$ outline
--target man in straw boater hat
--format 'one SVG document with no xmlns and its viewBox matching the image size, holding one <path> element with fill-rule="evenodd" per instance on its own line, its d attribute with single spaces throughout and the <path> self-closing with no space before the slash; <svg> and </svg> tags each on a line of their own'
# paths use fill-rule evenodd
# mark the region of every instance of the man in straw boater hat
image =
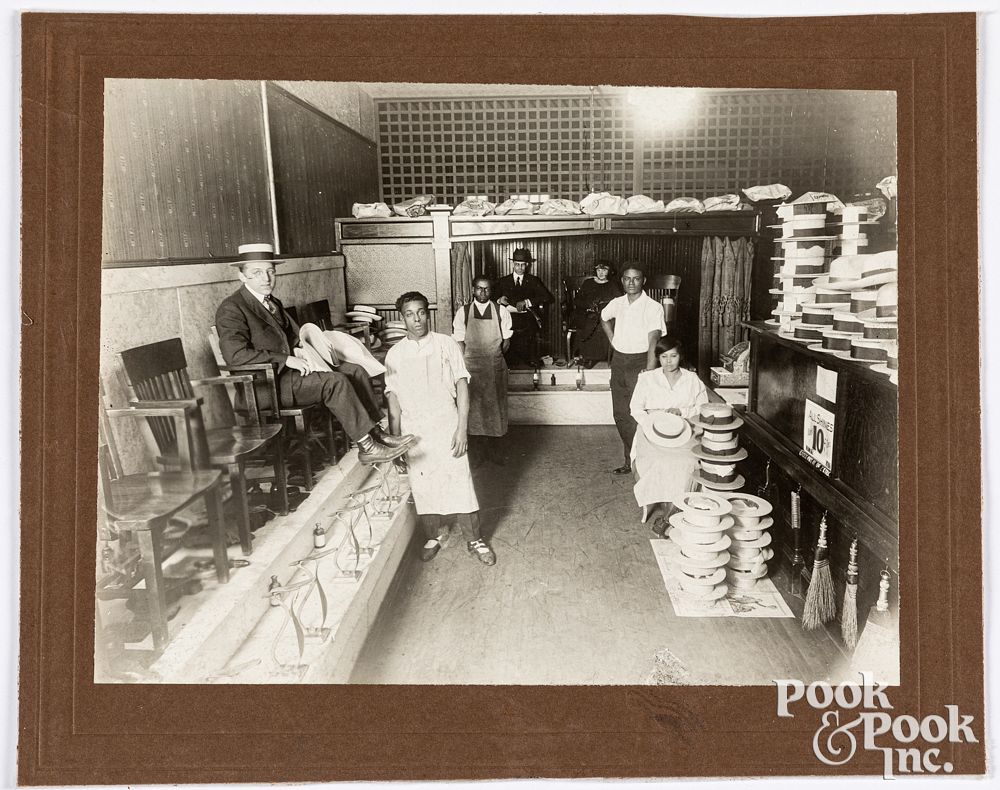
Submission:
<svg viewBox="0 0 1000 790">
<path fill-rule="evenodd" d="M 505 355 L 509 364 L 514 367 L 519 363 L 533 368 L 540 367 L 538 341 L 544 325 L 546 309 L 555 299 L 540 278 L 529 273 L 527 269 L 535 260 L 528 249 L 516 248 L 512 256 L 512 273 L 501 278 L 496 283 L 495 294 L 497 303 L 507 308 L 511 315 L 513 334 L 510 345 Z"/>
<path fill-rule="evenodd" d="M 647 295 L 643 289 L 645 279 L 643 270 L 633 263 L 627 263 L 621 277 L 625 294 L 610 301 L 601 313 L 602 327 L 613 348 L 610 383 L 614 420 L 623 444 L 624 465 L 615 469 L 613 474 L 622 475 L 631 473 L 631 452 L 638 423 L 630 412 L 630 403 L 640 372 L 654 370 L 659 366 L 655 349 L 657 341 L 667 332 L 662 305 Z"/>
<path fill-rule="evenodd" d="M 279 400 L 287 406 L 307 406 L 321 402 L 334 415 L 352 441 L 358 444 L 360 462 L 371 463 L 389 461 L 402 455 L 414 440 L 412 436 L 392 436 L 383 432 L 379 422 L 382 417 L 368 374 L 360 365 L 334 359 L 334 372 L 320 370 L 315 363 L 299 356 L 299 327 L 273 293 L 276 281 L 274 251 L 271 244 L 253 243 L 239 246 L 239 260 L 231 264 L 239 267 L 240 289 L 226 298 L 217 309 L 216 322 L 222 354 L 227 364 L 234 366 L 262 363 L 277 364 Z"/>
<path fill-rule="evenodd" d="M 407 452 L 411 492 L 426 541 L 421 550 L 421 559 L 426 562 L 434 558 L 442 546 L 446 517 L 452 517 L 465 536 L 469 553 L 485 565 L 494 565 L 497 557 L 480 534 L 479 506 L 473 483 L 468 456 L 469 375 L 458 343 L 451 336 L 431 331 L 427 297 L 418 292 L 407 292 L 398 297 L 396 307 L 404 322 L 407 334 L 386 355 L 386 392 L 388 397 L 390 430 L 394 433 L 405 430 L 417 436 L 419 442 Z"/>
</svg>

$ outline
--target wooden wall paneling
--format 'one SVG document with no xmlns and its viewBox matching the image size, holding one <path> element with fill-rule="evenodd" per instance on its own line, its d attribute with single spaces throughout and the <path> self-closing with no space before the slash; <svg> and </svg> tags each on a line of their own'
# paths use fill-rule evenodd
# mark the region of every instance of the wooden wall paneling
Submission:
<svg viewBox="0 0 1000 790">
<path fill-rule="evenodd" d="M 274 172 L 278 223 L 282 254 L 304 255 L 325 253 L 336 249 L 335 217 L 351 216 L 353 202 L 373 202 L 379 199 L 379 186 L 376 144 L 343 125 L 274 84 L 269 83 L 266 90 Z"/>
<path fill-rule="evenodd" d="M 105 264 L 181 259 L 189 261 L 236 255 L 237 245 L 246 240 L 271 241 L 270 206 L 259 87 L 257 82 L 192 80 L 108 80 L 105 95 L 105 154 L 102 259 Z"/>
</svg>

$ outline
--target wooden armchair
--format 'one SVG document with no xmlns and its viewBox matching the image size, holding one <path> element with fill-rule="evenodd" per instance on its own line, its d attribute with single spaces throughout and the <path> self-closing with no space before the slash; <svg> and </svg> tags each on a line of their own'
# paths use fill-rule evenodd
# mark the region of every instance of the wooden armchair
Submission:
<svg viewBox="0 0 1000 790">
<path fill-rule="evenodd" d="M 667 333 L 671 335 L 676 319 L 677 303 L 681 281 L 681 277 L 676 275 L 660 274 L 648 276 L 644 285 L 644 289 L 649 296 L 663 304 L 665 322 L 667 327 Z M 665 298 L 673 301 L 664 302 Z"/>
<path fill-rule="evenodd" d="M 116 409 L 101 408 L 99 424 L 99 519 L 103 518 L 109 532 L 118 537 L 120 555 L 126 555 L 126 549 L 137 542 L 139 554 L 139 572 L 134 578 L 130 572 L 118 573 L 102 572 L 97 581 L 97 596 L 103 600 L 130 597 L 135 583 L 145 581 L 145 594 L 154 650 L 161 653 L 169 641 L 163 565 L 167 557 L 163 536 L 165 528 L 176 515 L 200 499 L 204 501 L 211 536 L 216 576 L 221 584 L 229 581 L 229 567 L 222 499 L 222 473 L 214 469 L 197 469 L 193 460 L 207 441 L 194 416 L 198 408 L 193 402 L 179 402 L 171 406 Z M 111 418 L 153 419 L 170 422 L 174 435 L 178 438 L 176 459 L 181 470 L 129 475 L 124 474 L 109 422 Z"/>
<path fill-rule="evenodd" d="M 283 516 L 289 510 L 284 451 L 280 425 L 262 423 L 257 407 L 252 376 L 211 377 L 195 380 L 189 378 L 184 350 L 179 337 L 123 351 L 119 354 L 125 375 L 132 408 L 176 407 L 187 402 L 198 406 L 190 413 L 194 434 L 205 436 L 205 441 L 190 444 L 191 462 L 195 468 L 217 467 L 227 470 L 234 498 L 238 507 L 240 542 L 244 555 L 252 552 L 252 532 L 246 474 L 247 463 L 267 458 L 274 469 L 273 479 L 279 493 L 279 511 Z M 202 419 L 200 398 L 195 398 L 194 387 L 207 386 L 242 386 L 248 425 L 206 430 Z M 167 469 L 183 468 L 185 462 L 182 451 L 184 440 L 173 421 L 152 414 L 145 417 L 160 454 L 157 461 Z"/>
<path fill-rule="evenodd" d="M 280 405 L 276 366 L 272 363 L 259 363 L 235 366 L 227 365 L 222 353 L 217 328 L 213 325 L 209 330 L 208 341 L 223 379 L 235 381 L 241 376 L 250 376 L 254 383 L 254 397 L 258 414 L 266 421 L 280 422 L 289 429 L 284 433 L 288 453 L 297 455 L 302 460 L 305 491 L 311 491 L 313 484 L 311 449 L 315 443 L 324 448 L 329 464 L 336 463 L 339 446 L 343 440 L 345 454 L 349 446 L 349 442 L 337 420 L 322 404 L 287 408 Z M 234 412 L 241 416 L 246 408 L 235 396 L 235 388 L 229 388 L 229 393 Z M 311 423 L 322 421 L 323 430 L 319 432 L 312 430 Z"/>
</svg>

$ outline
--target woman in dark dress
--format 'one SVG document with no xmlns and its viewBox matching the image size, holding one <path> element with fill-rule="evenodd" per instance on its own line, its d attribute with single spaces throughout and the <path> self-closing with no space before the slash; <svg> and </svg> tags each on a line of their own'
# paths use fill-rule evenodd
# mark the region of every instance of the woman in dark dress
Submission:
<svg viewBox="0 0 1000 790">
<path fill-rule="evenodd" d="M 594 263 L 595 276 L 584 281 L 574 297 L 574 308 L 570 321 L 570 327 L 575 329 L 576 354 L 583 359 L 585 367 L 589 369 L 598 361 L 607 361 L 609 354 L 609 344 L 606 336 L 601 327 L 600 312 L 610 301 L 623 293 L 620 283 L 613 276 L 613 269 L 607 260 L 599 260 Z"/>
</svg>

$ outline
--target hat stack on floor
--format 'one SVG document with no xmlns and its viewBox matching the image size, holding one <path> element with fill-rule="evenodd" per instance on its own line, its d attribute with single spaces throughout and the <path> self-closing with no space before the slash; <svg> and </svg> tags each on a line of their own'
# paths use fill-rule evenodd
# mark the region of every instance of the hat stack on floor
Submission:
<svg viewBox="0 0 1000 790">
<path fill-rule="evenodd" d="M 787 334 L 792 334 L 799 324 L 803 304 L 813 299 L 808 290 L 816 279 L 828 272 L 838 234 L 837 218 L 834 212 L 843 206 L 838 198 L 827 193 L 807 192 L 793 202 L 777 206 L 776 211 L 782 223 L 770 227 L 781 230 L 777 243 L 782 247 L 782 254 L 771 259 L 775 262 L 774 283 L 770 293 L 778 297 L 776 305 L 772 312 L 773 318 L 765 323 Z"/>
<path fill-rule="evenodd" d="M 731 514 L 735 522 L 727 533 L 731 539 L 730 560 L 726 567 L 727 583 L 735 590 L 751 590 L 759 580 L 768 576 L 767 562 L 775 555 L 773 549 L 769 548 L 771 536 L 767 530 L 773 525 L 773 518 L 769 515 L 772 510 L 771 503 L 759 497 L 742 493 L 727 494 L 732 507 Z"/>
<path fill-rule="evenodd" d="M 740 447 L 737 430 L 743 423 L 742 418 L 735 414 L 731 405 L 726 403 L 711 403 L 700 406 L 698 414 L 691 420 L 692 424 L 703 429 L 700 445 L 694 448 L 693 453 L 699 460 L 699 467 L 692 476 L 703 488 L 722 491 L 734 491 L 742 488 L 746 479 L 736 471 L 735 463 L 748 457 L 746 450 Z"/>
<path fill-rule="evenodd" d="M 385 328 L 379 332 L 379 338 L 386 347 L 392 347 L 407 335 L 405 324 L 401 319 L 396 321 L 385 321 Z"/>
<path fill-rule="evenodd" d="M 369 332 L 372 332 L 383 320 L 375 308 L 367 305 L 359 304 L 355 304 L 352 310 L 346 313 L 346 319 L 350 322 L 358 325 L 363 328 L 367 326 Z M 372 338 L 370 349 L 374 350 L 381 346 L 381 342 L 380 337 L 376 336 Z M 352 329 L 352 334 L 357 333 Z"/>
<path fill-rule="evenodd" d="M 793 335 L 793 339 L 812 344 L 808 348 L 843 358 L 874 365 L 873 369 L 893 378 L 889 365 L 890 352 L 898 359 L 898 258 L 895 250 L 875 254 L 843 256 L 831 262 L 830 272 L 817 280 L 810 290 L 814 300 L 803 305 L 802 327 Z"/>
<path fill-rule="evenodd" d="M 681 585 L 685 592 L 701 600 L 710 601 L 721 599 L 729 592 L 726 581 L 726 567 L 732 558 L 727 550 L 732 540 L 726 533 L 735 523 L 730 513 L 733 507 L 725 497 L 709 492 L 685 493 L 674 504 L 680 509 L 669 518 L 671 528 L 669 537 L 676 549 L 675 557 L 679 571 L 677 575 Z"/>
</svg>

